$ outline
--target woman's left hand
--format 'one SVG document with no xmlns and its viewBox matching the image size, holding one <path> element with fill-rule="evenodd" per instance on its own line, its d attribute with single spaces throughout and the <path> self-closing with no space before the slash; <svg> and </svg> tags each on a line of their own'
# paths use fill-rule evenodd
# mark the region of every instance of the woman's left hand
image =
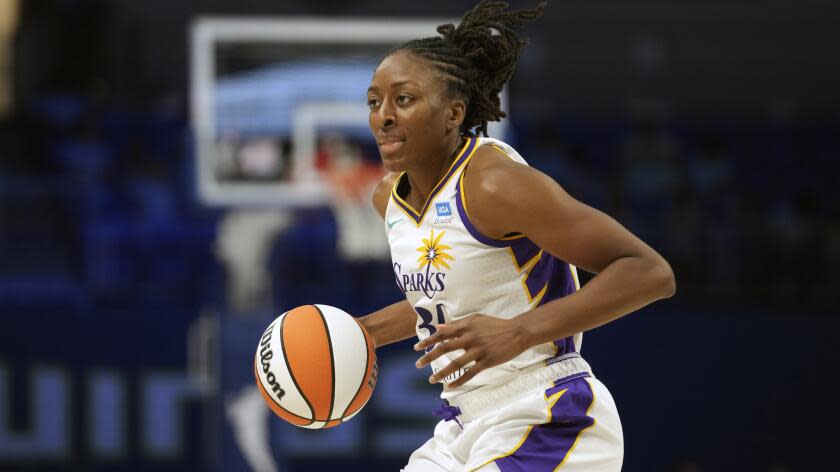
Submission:
<svg viewBox="0 0 840 472">
<path fill-rule="evenodd" d="M 461 348 L 466 352 L 429 378 L 430 383 L 435 383 L 473 363 L 460 377 L 446 385 L 453 388 L 460 386 L 485 369 L 501 364 L 514 358 L 527 348 L 522 331 L 514 318 L 510 320 L 475 314 L 466 318 L 445 324 L 436 326 L 438 331 L 414 345 L 415 351 L 421 351 L 430 346 L 436 347 L 417 360 L 416 367 L 422 368 L 443 355 Z"/>
</svg>

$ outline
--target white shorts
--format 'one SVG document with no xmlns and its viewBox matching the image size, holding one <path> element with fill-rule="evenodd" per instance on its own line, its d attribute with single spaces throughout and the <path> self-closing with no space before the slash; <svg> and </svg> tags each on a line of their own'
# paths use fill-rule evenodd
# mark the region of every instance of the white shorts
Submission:
<svg viewBox="0 0 840 472">
<path fill-rule="evenodd" d="M 623 456 L 623 435 L 616 406 L 607 388 L 587 371 L 561 378 L 548 384 L 541 383 L 514 396 L 513 400 L 485 409 L 466 422 L 454 420 L 442 421 L 437 424 L 433 437 L 411 455 L 403 472 L 495 472 L 536 472 L 561 470 L 565 472 L 620 472 Z"/>
</svg>

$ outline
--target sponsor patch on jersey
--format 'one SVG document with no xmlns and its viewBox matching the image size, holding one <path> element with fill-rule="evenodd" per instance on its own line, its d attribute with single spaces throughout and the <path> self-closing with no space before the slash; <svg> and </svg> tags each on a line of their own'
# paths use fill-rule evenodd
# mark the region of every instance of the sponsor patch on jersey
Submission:
<svg viewBox="0 0 840 472">
<path fill-rule="evenodd" d="M 440 202 L 435 205 L 436 206 L 437 216 L 441 217 L 450 216 L 452 215 L 451 207 L 449 202 Z"/>
</svg>

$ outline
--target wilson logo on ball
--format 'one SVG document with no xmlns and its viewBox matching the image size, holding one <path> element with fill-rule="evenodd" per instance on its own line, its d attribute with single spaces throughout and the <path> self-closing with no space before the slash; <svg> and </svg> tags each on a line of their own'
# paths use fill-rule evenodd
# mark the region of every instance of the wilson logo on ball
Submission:
<svg viewBox="0 0 840 472">
<path fill-rule="evenodd" d="M 268 326 L 260 339 L 254 361 L 256 383 L 266 403 L 279 417 L 296 426 L 315 429 L 332 427 L 350 419 L 361 410 L 371 396 L 376 383 L 378 369 L 372 339 L 359 322 L 350 315 L 337 308 L 325 305 L 305 305 L 283 313 Z"/>
<path fill-rule="evenodd" d="M 271 387 L 271 390 L 276 394 L 278 401 L 285 395 L 285 391 L 281 388 L 279 383 L 277 383 L 275 374 L 270 371 L 270 361 L 273 357 L 273 353 L 270 347 L 270 342 L 274 325 L 273 322 L 266 330 L 261 338 L 260 347 L 260 360 L 262 367 L 263 374 L 266 374 L 266 380 Z"/>
</svg>

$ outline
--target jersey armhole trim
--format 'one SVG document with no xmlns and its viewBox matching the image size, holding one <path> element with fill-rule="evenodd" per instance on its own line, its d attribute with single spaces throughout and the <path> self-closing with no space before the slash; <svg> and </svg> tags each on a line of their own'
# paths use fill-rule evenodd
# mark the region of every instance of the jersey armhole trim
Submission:
<svg viewBox="0 0 840 472">
<path fill-rule="evenodd" d="M 456 206 L 464 224 L 470 235 L 480 242 L 488 246 L 501 248 L 509 246 L 510 241 L 526 238 L 526 236 L 520 233 L 510 236 L 506 236 L 500 239 L 492 238 L 484 234 L 474 226 L 469 216 L 464 186 L 464 178 L 469 163 L 476 151 L 465 160 L 462 166 L 461 172 L 456 185 Z M 504 152 L 501 148 L 494 144 L 490 144 L 491 147 L 495 148 L 504 155 L 513 160 L 511 156 Z"/>
<path fill-rule="evenodd" d="M 499 240 L 513 240 L 520 239 L 525 237 L 525 235 L 521 233 L 516 232 L 514 233 L 508 233 Z M 494 143 L 491 143 L 490 146 L 494 148 L 506 157 L 512 161 L 517 162 L 515 158 L 512 156 L 500 146 Z"/>
</svg>

